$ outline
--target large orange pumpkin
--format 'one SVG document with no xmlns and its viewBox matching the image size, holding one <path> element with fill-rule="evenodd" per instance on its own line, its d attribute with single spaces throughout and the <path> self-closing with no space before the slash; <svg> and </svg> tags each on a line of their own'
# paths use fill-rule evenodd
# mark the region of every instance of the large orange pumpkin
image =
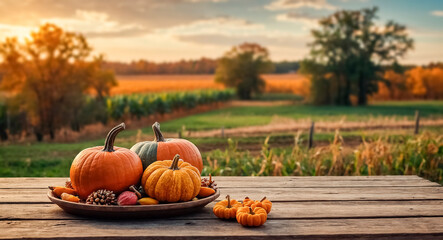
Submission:
<svg viewBox="0 0 443 240">
<path fill-rule="evenodd" d="M 132 185 L 138 184 L 143 171 L 142 163 L 138 155 L 126 148 L 114 147 L 114 142 L 116 137 L 119 132 L 125 129 L 125 124 L 121 123 L 112 129 L 107 135 L 104 146 L 100 146 L 84 149 L 76 156 L 71 166 L 70 173 L 70 177 L 72 185 L 82 199 L 86 199 L 90 193 L 99 189 L 104 189 L 111 190 L 118 194 Z"/>
<path fill-rule="evenodd" d="M 171 162 L 171 160 L 159 161 L 153 163 L 146 168 L 142 177 L 141 183 L 145 192 L 151 197 L 162 202 L 170 202 L 189 201 L 196 197 L 200 190 L 201 186 L 201 179 L 200 174 L 197 168 L 188 163 L 181 160 L 179 155 L 177 154 Z"/>
<path fill-rule="evenodd" d="M 152 126 L 155 136 L 154 141 L 146 141 L 137 143 L 130 149 L 133 151 L 139 156 L 142 161 L 143 165 L 143 169 L 145 169 L 152 163 L 156 161 L 169 160 L 174 158 L 175 154 L 179 154 L 181 158 L 184 161 L 189 163 L 198 169 L 201 174 L 203 168 L 203 164 L 201 155 L 198 149 L 194 144 L 187 140 L 183 139 L 172 139 L 174 138 L 166 139 L 164 138 L 160 130 L 160 124 L 156 121 Z"/>
</svg>

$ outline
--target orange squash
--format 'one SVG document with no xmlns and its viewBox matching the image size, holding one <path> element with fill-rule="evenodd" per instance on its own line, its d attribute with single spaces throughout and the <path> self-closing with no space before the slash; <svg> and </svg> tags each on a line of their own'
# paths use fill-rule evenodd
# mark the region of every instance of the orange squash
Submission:
<svg viewBox="0 0 443 240">
<path fill-rule="evenodd" d="M 266 222 L 267 218 L 267 214 L 265 209 L 258 207 L 253 210 L 251 207 L 240 207 L 237 211 L 236 218 L 238 222 L 239 223 L 244 226 L 260 226 L 264 224 Z"/>
<path fill-rule="evenodd" d="M 67 193 L 62 193 L 61 195 L 61 199 L 67 201 L 74 202 L 78 202 L 76 203 L 80 202 L 80 199 L 77 197 L 71 194 Z"/>
<path fill-rule="evenodd" d="M 114 147 L 114 142 L 118 133 L 125 129 L 124 122 L 112 129 L 107 135 L 104 146 L 99 146 L 85 149 L 76 156 L 71 166 L 70 173 L 70 177 L 72 185 L 81 199 L 86 199 L 89 194 L 99 189 L 105 189 L 110 190 L 117 194 L 128 189 L 129 186 L 138 184 L 143 171 L 142 163 L 139 157 L 133 152 L 126 148 Z"/>
<path fill-rule="evenodd" d="M 47 187 L 58 197 L 60 198 L 63 193 L 67 193 L 72 195 L 76 195 L 77 194 L 75 190 L 70 188 L 59 186 L 55 187 L 51 186 Z"/>
<path fill-rule="evenodd" d="M 272 204 L 272 202 L 267 199 L 265 197 L 259 201 L 253 201 L 255 202 L 251 204 L 251 208 L 254 210 L 256 207 L 260 207 L 264 209 L 265 209 L 268 214 L 271 212 Z"/>
<path fill-rule="evenodd" d="M 200 190 L 201 186 L 201 178 L 198 169 L 190 164 L 181 160 L 179 155 L 177 153 L 173 160 L 158 161 L 153 163 L 146 168 L 143 174 L 141 183 L 146 194 L 150 197 L 162 202 L 170 202 L 189 201 L 196 197 Z"/>
<path fill-rule="evenodd" d="M 215 193 L 215 190 L 211 188 L 207 187 L 201 187 L 201 188 L 197 196 L 200 198 L 208 197 L 209 196 Z"/>
<path fill-rule="evenodd" d="M 175 154 L 179 154 L 181 158 L 184 161 L 189 163 L 198 169 L 200 174 L 203 168 L 203 163 L 201 155 L 198 149 L 194 144 L 187 140 L 183 139 L 175 139 L 171 138 L 166 140 L 160 130 L 160 124 L 156 121 L 152 126 L 155 136 L 154 141 L 146 141 L 137 143 L 130 149 L 133 151 L 141 158 L 143 165 L 143 169 L 145 169 L 152 163 L 158 161 L 174 159 Z"/>
<path fill-rule="evenodd" d="M 236 218 L 236 214 L 239 207 L 243 207 L 241 206 L 243 205 L 236 200 L 232 199 L 231 200 L 229 195 L 226 196 L 227 199 L 219 202 L 213 207 L 213 212 L 218 218 L 227 219 Z"/>
</svg>

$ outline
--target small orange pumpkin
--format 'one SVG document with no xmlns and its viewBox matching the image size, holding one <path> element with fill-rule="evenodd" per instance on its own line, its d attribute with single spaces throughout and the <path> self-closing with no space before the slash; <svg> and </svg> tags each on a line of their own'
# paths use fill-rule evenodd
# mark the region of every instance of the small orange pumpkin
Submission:
<svg viewBox="0 0 443 240">
<path fill-rule="evenodd" d="M 151 164 L 157 161 L 168 160 L 173 159 L 175 154 L 179 154 L 184 161 L 189 163 L 194 166 L 201 172 L 203 168 L 203 163 L 202 159 L 201 154 L 198 149 L 194 144 L 189 141 L 184 139 L 164 138 L 160 130 L 160 124 L 156 121 L 152 126 L 155 136 L 154 141 L 149 141 L 139 142 L 130 148 L 141 158 L 143 165 L 143 169 L 145 169 Z"/>
<path fill-rule="evenodd" d="M 108 134 L 106 138 L 104 147 L 100 146 L 84 149 L 76 156 L 71 166 L 70 173 L 70 177 L 72 185 L 81 199 L 86 199 L 89 194 L 99 189 L 105 189 L 113 191 L 117 194 L 129 188 L 129 186 L 138 184 L 143 171 L 142 163 L 139 157 L 133 152 L 126 148 L 114 147 L 114 142 L 118 133 L 125 129 L 125 124 L 121 123 L 112 129 Z"/>
<path fill-rule="evenodd" d="M 173 160 L 167 160 L 154 162 L 145 169 L 142 178 L 142 185 L 144 190 L 150 197 L 162 202 L 170 202 L 189 201 L 196 197 L 200 190 L 201 186 L 201 180 L 200 173 L 197 168 L 188 163 L 181 160 L 179 155 L 176 154 Z"/>
<path fill-rule="evenodd" d="M 240 203 L 236 200 L 233 199 L 231 200 L 229 195 L 226 196 L 227 200 L 219 201 L 213 208 L 213 212 L 218 218 L 227 219 L 236 218 L 236 214 L 239 207 L 242 207 L 241 203 Z"/>
<path fill-rule="evenodd" d="M 267 218 L 267 214 L 265 209 L 258 207 L 257 206 L 254 210 L 250 207 L 239 207 L 237 211 L 236 218 L 238 222 L 239 223 L 244 226 L 260 226 L 264 224 L 266 222 Z"/>
<path fill-rule="evenodd" d="M 248 207 L 252 205 L 254 202 L 255 201 L 249 198 L 250 197 L 245 197 L 245 198 L 242 203 L 244 207 Z"/>
<path fill-rule="evenodd" d="M 272 204 L 272 202 L 267 199 L 265 197 L 259 201 L 253 201 L 255 202 L 251 204 L 251 208 L 254 210 L 256 207 L 260 207 L 265 209 L 268 214 L 271 212 Z"/>
</svg>

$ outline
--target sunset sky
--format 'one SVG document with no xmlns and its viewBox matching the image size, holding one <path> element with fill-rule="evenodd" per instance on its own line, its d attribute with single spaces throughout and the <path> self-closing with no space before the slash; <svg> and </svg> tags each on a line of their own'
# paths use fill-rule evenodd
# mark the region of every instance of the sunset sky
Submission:
<svg viewBox="0 0 443 240">
<path fill-rule="evenodd" d="M 156 61 L 168 61 L 182 59 L 193 59 L 203 57 L 219 57 L 233 45 L 247 41 L 261 44 L 269 48 L 272 60 L 299 60 L 306 56 L 309 50 L 306 44 L 311 41 L 310 30 L 315 27 L 319 18 L 326 16 L 340 9 L 358 9 L 375 6 L 380 8 L 378 22 L 383 23 L 390 19 L 407 26 L 411 35 L 415 40 L 415 50 L 411 51 L 401 62 L 405 63 L 424 64 L 434 61 L 443 61 L 443 0 L 437 0 L 143 0 L 122 1 L 117 0 L 0 0 L 0 39 L 10 36 L 18 36 L 22 39 L 41 24 L 47 22 L 55 23 L 67 30 L 84 33 L 93 47 L 96 53 L 104 53 L 108 60 L 128 61 L 141 58 Z"/>
</svg>

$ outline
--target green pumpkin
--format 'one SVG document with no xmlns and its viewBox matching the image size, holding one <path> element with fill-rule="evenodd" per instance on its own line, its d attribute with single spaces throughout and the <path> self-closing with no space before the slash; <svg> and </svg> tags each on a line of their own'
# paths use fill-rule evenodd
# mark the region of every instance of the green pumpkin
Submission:
<svg viewBox="0 0 443 240">
<path fill-rule="evenodd" d="M 203 166 L 202 158 L 200 153 L 198 149 L 194 144 L 187 140 L 183 139 L 173 139 L 175 138 L 165 139 L 160 130 L 160 124 L 156 121 L 152 126 L 155 136 L 154 141 L 145 141 L 137 143 L 133 146 L 130 150 L 134 151 L 140 158 L 143 164 L 143 169 L 145 169 L 152 163 L 156 161 L 169 160 L 173 159 L 176 154 L 180 155 L 182 160 L 189 163 L 197 168 L 201 173 Z"/>
</svg>

